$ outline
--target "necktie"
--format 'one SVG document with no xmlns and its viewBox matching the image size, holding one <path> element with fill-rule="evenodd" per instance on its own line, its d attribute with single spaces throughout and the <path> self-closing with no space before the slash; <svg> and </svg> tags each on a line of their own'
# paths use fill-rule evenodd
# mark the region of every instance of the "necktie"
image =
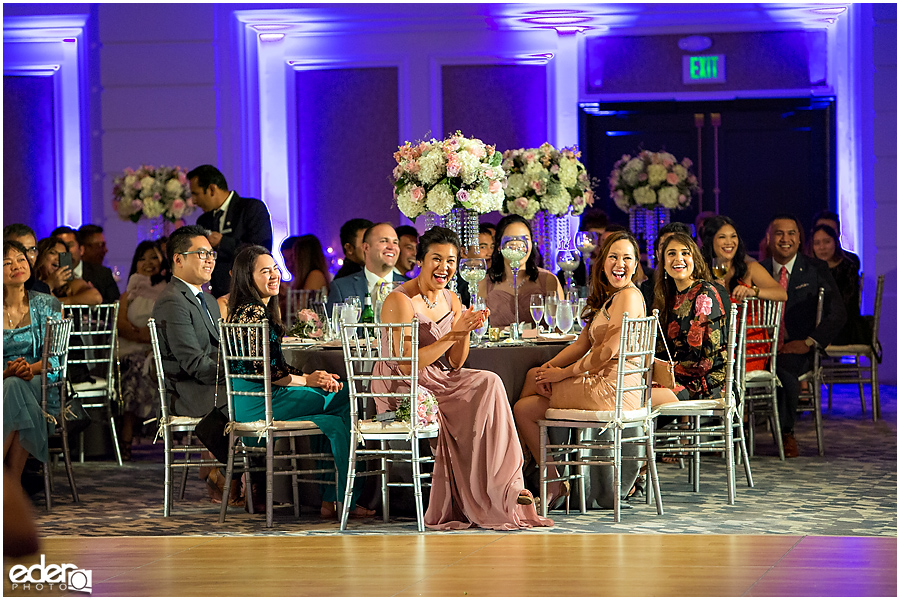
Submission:
<svg viewBox="0 0 900 600">
<path fill-rule="evenodd" d="M 779 337 L 778 350 L 780 350 L 786 340 L 786 333 L 784 309 L 783 308 L 779 328 Z M 783 289 L 787 290 L 788 282 L 788 275 L 786 267 L 782 266 L 779 273 L 779 284 Z"/>
<path fill-rule="evenodd" d="M 203 310 L 208 317 L 211 323 L 213 320 L 207 304 L 205 300 L 203 292 L 198 292 L 197 297 Z M 215 323 L 212 324 L 215 325 Z"/>
<path fill-rule="evenodd" d="M 221 218 L 224 213 L 223 209 L 218 209 L 213 212 L 213 218 L 212 231 L 219 232 L 221 228 L 220 226 Z"/>
</svg>

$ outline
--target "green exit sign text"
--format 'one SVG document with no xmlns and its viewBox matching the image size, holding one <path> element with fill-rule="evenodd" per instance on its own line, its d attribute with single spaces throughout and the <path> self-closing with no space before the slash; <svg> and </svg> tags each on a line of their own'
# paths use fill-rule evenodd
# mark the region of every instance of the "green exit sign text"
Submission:
<svg viewBox="0 0 900 600">
<path fill-rule="evenodd" d="M 683 56 L 683 83 L 688 84 L 717 83 L 722 83 L 726 81 L 725 64 L 725 55 L 699 55 L 697 56 Z"/>
</svg>

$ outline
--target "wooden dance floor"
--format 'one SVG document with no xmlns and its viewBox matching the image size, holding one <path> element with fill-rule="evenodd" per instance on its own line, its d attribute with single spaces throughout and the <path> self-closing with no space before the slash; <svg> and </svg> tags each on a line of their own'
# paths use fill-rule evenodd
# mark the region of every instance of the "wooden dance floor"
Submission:
<svg viewBox="0 0 900 600">
<path fill-rule="evenodd" d="M 582 534 L 578 535 L 552 535 L 530 532 L 427 533 L 423 535 L 373 535 L 230 537 L 128 537 L 102 538 L 49 537 L 42 540 L 46 564 L 70 563 L 92 571 L 93 596 L 549 596 L 897 596 L 897 538 L 796 536 Z M 61 595 L 67 592 L 13 589 L 5 576 L 4 595 L 21 596 Z M 4 561 L 7 575 L 11 566 L 38 564 L 40 556 Z"/>
</svg>

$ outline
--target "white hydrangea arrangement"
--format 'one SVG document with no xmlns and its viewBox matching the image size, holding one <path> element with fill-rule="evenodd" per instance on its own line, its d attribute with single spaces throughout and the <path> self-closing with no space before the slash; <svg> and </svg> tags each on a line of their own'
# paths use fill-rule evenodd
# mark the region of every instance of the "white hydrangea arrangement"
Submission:
<svg viewBox="0 0 900 600">
<path fill-rule="evenodd" d="M 501 165 L 501 155 L 494 147 L 474 138 L 467 138 L 458 131 L 443 141 L 433 139 L 413 145 L 408 141 L 393 155 L 398 165 L 393 169 L 394 197 L 401 212 L 411 220 L 429 210 L 441 216 L 448 214 L 453 208 L 465 208 L 481 214 L 501 209 L 504 196 L 505 173 Z"/>
<path fill-rule="evenodd" d="M 504 214 L 514 213 L 530 220 L 541 210 L 556 215 L 567 214 L 571 208 L 571 214 L 578 215 L 594 203 L 590 179 L 583 164 L 578 160 L 581 153 L 573 149 L 556 150 L 550 143 L 545 143 L 538 148 L 508 150 L 504 152 L 502 166 L 508 175 L 505 193 L 506 201 L 503 210 Z"/>
<path fill-rule="evenodd" d="M 635 158 L 625 154 L 615 164 L 609 178 L 610 197 L 621 210 L 627 212 L 633 207 L 637 206 L 650 209 L 660 206 L 670 209 L 680 209 L 689 206 L 692 193 L 699 189 L 696 177 L 689 170 L 693 162 L 686 157 L 679 163 L 671 153 L 642 151 Z"/>
<path fill-rule="evenodd" d="M 162 166 L 158 167 L 143 165 L 138 169 L 126 168 L 121 176 L 114 179 L 113 188 L 113 207 L 121 219 L 137 223 L 142 217 L 153 219 L 161 216 L 173 223 L 194 211 L 195 206 L 191 198 L 190 187 L 185 170 L 178 166 L 172 167 Z"/>
</svg>

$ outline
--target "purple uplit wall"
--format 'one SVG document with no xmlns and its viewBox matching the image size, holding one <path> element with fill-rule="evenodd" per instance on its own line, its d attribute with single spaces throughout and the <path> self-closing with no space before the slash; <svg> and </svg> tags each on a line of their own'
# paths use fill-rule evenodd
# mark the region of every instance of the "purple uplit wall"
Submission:
<svg viewBox="0 0 900 600">
<path fill-rule="evenodd" d="M 4 76 L 3 81 L 3 143 L 6 150 L 3 154 L 3 200 L 4 224 L 17 222 L 29 224 L 35 231 L 39 239 L 48 235 L 57 225 L 55 211 L 43 209 L 48 206 L 56 206 L 58 200 L 55 189 L 55 173 L 53 83 L 51 76 Z"/>
<path fill-rule="evenodd" d="M 313 233 L 319 238 L 324 248 L 333 247 L 337 257 L 343 257 L 338 233 L 341 225 L 351 218 L 365 218 L 375 222 L 387 220 L 398 224 L 399 213 L 393 204 L 393 187 L 389 176 L 396 163 L 393 158 L 399 136 L 398 113 L 398 76 L 396 68 L 357 68 L 353 69 L 327 69 L 297 71 L 295 77 L 299 198 L 293 199 L 292 204 L 297 218 L 291 229 L 299 234 Z"/>
</svg>

